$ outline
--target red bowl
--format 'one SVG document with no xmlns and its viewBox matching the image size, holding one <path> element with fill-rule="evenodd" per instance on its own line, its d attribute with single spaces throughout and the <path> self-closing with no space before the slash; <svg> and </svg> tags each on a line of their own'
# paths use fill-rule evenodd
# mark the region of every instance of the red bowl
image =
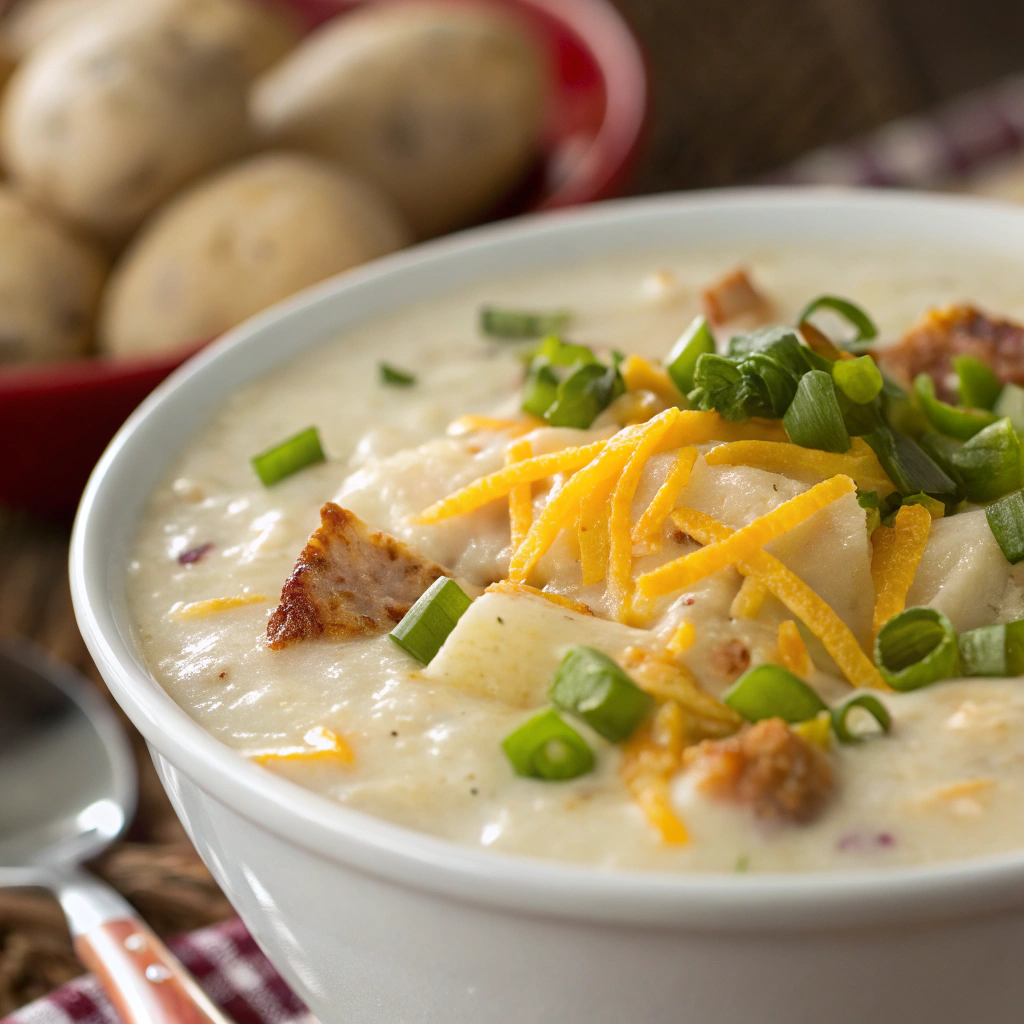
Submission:
<svg viewBox="0 0 1024 1024">
<path fill-rule="evenodd" d="M 608 0 L 502 0 L 518 8 L 548 44 L 554 71 L 555 88 L 542 160 L 526 182 L 494 211 L 490 219 L 587 203 L 621 194 L 637 157 L 647 113 L 647 78 L 641 49 L 624 21 Z M 111 359 L 101 357 L 0 370 L 0 436 L 9 439 L 0 473 L 0 503 L 61 519 L 72 513 L 92 467 L 123 420 L 156 385 L 202 345 L 199 341 L 181 350 L 151 358 Z M 298 10 L 310 28 L 363 3 L 385 0 L 275 0 Z"/>
</svg>

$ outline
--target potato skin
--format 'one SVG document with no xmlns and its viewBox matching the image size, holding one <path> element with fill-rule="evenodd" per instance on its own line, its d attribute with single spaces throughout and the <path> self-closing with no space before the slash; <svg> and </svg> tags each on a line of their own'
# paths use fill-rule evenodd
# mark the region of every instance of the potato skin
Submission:
<svg viewBox="0 0 1024 1024">
<path fill-rule="evenodd" d="M 100 348 L 115 354 L 134 354 L 171 348 L 217 335 L 280 299 L 354 265 L 395 250 L 410 242 L 412 234 L 390 202 L 371 186 L 320 159 L 303 154 L 269 153 L 241 162 L 192 187 L 155 216 L 134 241 L 116 267 L 104 299 L 100 325 Z"/>
<path fill-rule="evenodd" d="M 0 127 L 3 160 L 14 184 L 33 202 L 104 240 L 120 242 L 158 205 L 186 182 L 244 152 L 252 141 L 246 115 L 247 76 L 237 63 L 164 22 L 119 16 L 96 18 L 84 27 L 63 32 L 30 54 L 14 73 L 4 95 Z"/>
<path fill-rule="evenodd" d="M 491 207 L 522 177 L 538 153 L 547 93 L 547 66 L 535 42 L 510 15 L 488 5 L 422 2 L 377 4 L 325 24 L 253 85 L 252 112 L 257 131 L 271 143 L 315 151 L 357 171 L 389 194 L 423 237 L 467 224 Z"/>
<path fill-rule="evenodd" d="M 6 19 L 13 50 L 22 56 L 69 28 L 81 26 L 98 15 L 117 8 L 134 16 L 140 13 L 166 19 L 187 33 L 194 33 L 207 42 L 219 46 L 235 59 L 240 60 L 247 73 L 253 76 L 268 68 L 297 43 L 301 33 L 297 20 L 281 0 L 21 0 Z"/>
<path fill-rule="evenodd" d="M 10 189 L 0 185 L 0 363 L 16 361 L 44 361 L 84 355 L 92 340 L 94 320 L 107 267 L 102 254 L 29 206 Z"/>
</svg>

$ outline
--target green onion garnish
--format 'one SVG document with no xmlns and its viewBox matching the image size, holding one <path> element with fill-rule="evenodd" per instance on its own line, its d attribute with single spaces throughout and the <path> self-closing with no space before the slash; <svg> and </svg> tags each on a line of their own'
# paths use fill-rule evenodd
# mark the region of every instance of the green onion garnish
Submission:
<svg viewBox="0 0 1024 1024">
<path fill-rule="evenodd" d="M 1012 383 L 1007 383 L 1003 388 L 993 408 L 993 412 L 999 417 L 1008 417 L 1018 431 L 1024 432 L 1024 388 Z"/>
<path fill-rule="evenodd" d="M 559 332 L 567 326 L 571 319 L 571 314 L 565 311 L 544 312 L 513 310 L 485 307 L 480 310 L 479 326 L 482 333 L 493 338 L 505 340 L 524 340 L 538 338 Z"/>
<path fill-rule="evenodd" d="M 873 358 L 867 354 L 854 359 L 841 359 L 833 364 L 832 375 L 837 387 L 854 403 L 862 405 L 872 401 L 881 391 L 884 383 L 882 375 Z"/>
<path fill-rule="evenodd" d="M 597 364 L 599 361 L 591 348 L 585 345 L 565 342 L 556 336 L 547 336 L 535 349 L 532 354 L 534 358 L 543 357 L 547 359 L 552 366 L 569 367 L 588 364 Z"/>
<path fill-rule="evenodd" d="M 575 646 L 568 651 L 558 668 L 549 695 L 555 705 L 582 718 L 600 735 L 612 742 L 620 742 L 628 738 L 653 708 L 654 700 L 649 694 L 637 687 L 617 663 L 601 651 L 585 646 Z"/>
<path fill-rule="evenodd" d="M 997 418 L 993 413 L 980 409 L 956 408 L 936 398 L 934 382 L 928 374 L 922 372 L 914 379 L 914 392 L 925 414 L 932 425 L 941 433 L 957 439 L 966 441 L 987 426 L 995 422 Z"/>
<path fill-rule="evenodd" d="M 310 427 L 272 448 L 252 458 L 251 463 L 264 486 L 270 486 L 313 464 L 325 461 L 325 455 L 322 448 L 316 427 Z"/>
<path fill-rule="evenodd" d="M 395 643 L 423 664 L 429 664 L 444 643 L 460 618 L 470 606 L 471 600 L 451 578 L 439 577 L 419 598 L 389 635 Z"/>
<path fill-rule="evenodd" d="M 1000 396 L 1003 386 L 999 379 L 990 367 L 978 359 L 968 356 L 959 356 L 950 360 L 959 378 L 959 388 L 960 404 L 971 408 L 991 410 Z"/>
<path fill-rule="evenodd" d="M 989 526 L 1007 561 L 1014 565 L 1024 561 L 1024 491 L 1018 490 L 986 506 L 985 511 Z"/>
<path fill-rule="evenodd" d="M 883 425 L 863 435 L 863 440 L 872 448 L 889 477 L 903 495 L 922 493 L 936 495 L 953 495 L 958 491 L 957 483 L 919 446 L 909 438 L 886 425 Z"/>
<path fill-rule="evenodd" d="M 680 392 L 685 395 L 694 388 L 694 376 L 698 358 L 705 353 L 714 353 L 716 349 L 715 340 L 704 316 L 697 316 L 679 338 L 670 351 L 664 362 L 667 373 Z"/>
<path fill-rule="evenodd" d="M 381 381 L 386 384 L 395 386 L 406 387 L 414 385 L 418 379 L 413 374 L 394 367 L 381 361 L 378 365 Z"/>
<path fill-rule="evenodd" d="M 1024 673 L 1024 619 L 1009 623 L 981 627 L 959 635 L 959 650 L 964 674 L 970 676 L 991 676 L 995 677 L 1018 676 Z"/>
<path fill-rule="evenodd" d="M 722 695 L 722 700 L 749 721 L 756 722 L 764 719 L 778 717 L 790 724 L 812 720 L 822 711 L 828 711 L 828 707 L 814 690 L 792 673 L 780 666 L 772 664 L 763 664 L 747 671 Z"/>
<path fill-rule="evenodd" d="M 1007 417 L 984 428 L 950 456 L 951 464 L 962 481 L 966 498 L 975 502 L 991 501 L 1021 487 L 1024 482 L 1024 457 L 1019 436 Z"/>
<path fill-rule="evenodd" d="M 865 311 L 850 301 L 836 296 L 823 295 L 810 302 L 800 314 L 797 322 L 801 323 L 809 318 L 815 312 L 820 309 L 827 309 L 839 315 L 857 330 L 857 334 L 850 344 L 872 341 L 878 334 L 877 327 Z"/>
<path fill-rule="evenodd" d="M 933 519 L 942 517 L 945 512 L 945 503 L 924 493 L 919 493 L 902 498 L 901 505 L 908 505 L 919 504 L 924 506 L 929 512 Z"/>
<path fill-rule="evenodd" d="M 881 523 L 881 504 L 877 491 L 857 491 L 857 503 L 865 510 L 867 531 L 870 536 Z"/>
<path fill-rule="evenodd" d="M 875 661 L 884 680 L 895 690 L 910 691 L 960 674 L 961 669 L 956 634 L 949 620 L 935 609 L 918 607 L 909 609 L 893 617 L 879 631 L 875 645 Z"/>
<path fill-rule="evenodd" d="M 575 778 L 591 770 L 594 764 L 594 755 L 584 739 L 553 710 L 547 710 L 537 715 L 507 736 L 502 745 L 516 773 L 521 776 L 539 778 L 550 781 L 559 781 Z"/>
<path fill-rule="evenodd" d="M 832 378 L 827 372 L 820 370 L 810 370 L 801 377 L 794 397 L 783 417 L 783 424 L 792 442 L 804 447 L 839 453 L 846 452 L 852 444 L 842 417 Z"/>
<path fill-rule="evenodd" d="M 550 426 L 588 429 L 595 419 L 614 399 L 625 391 L 621 376 L 615 367 L 606 367 L 599 363 L 579 366 L 573 373 L 558 385 L 555 400 L 542 415 Z"/>
<path fill-rule="evenodd" d="M 831 720 L 833 731 L 840 742 L 848 744 L 862 742 L 868 734 L 851 731 L 847 725 L 847 717 L 853 708 L 861 708 L 869 713 L 875 720 L 883 733 L 889 733 L 891 726 L 891 716 L 882 703 L 875 697 L 868 694 L 862 694 L 852 697 L 831 711 Z"/>
<path fill-rule="evenodd" d="M 521 407 L 525 412 L 542 419 L 545 413 L 556 400 L 559 381 L 547 358 L 537 357 L 532 360 L 523 386 Z"/>
</svg>

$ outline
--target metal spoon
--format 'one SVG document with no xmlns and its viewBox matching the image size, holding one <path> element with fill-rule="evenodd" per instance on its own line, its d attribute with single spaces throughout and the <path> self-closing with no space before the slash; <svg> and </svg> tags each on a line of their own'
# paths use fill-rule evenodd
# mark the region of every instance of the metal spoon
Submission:
<svg viewBox="0 0 1024 1024">
<path fill-rule="evenodd" d="M 113 713 L 87 683 L 68 667 L 54 663 L 28 645 L 0 647 L 0 886 L 38 886 L 50 889 L 60 901 L 68 921 L 77 955 L 96 975 L 127 1024 L 231 1024 L 210 1001 L 187 971 L 117 892 L 80 868 L 81 862 L 96 855 L 119 835 L 133 814 L 136 796 L 135 768 L 128 743 Z"/>
</svg>

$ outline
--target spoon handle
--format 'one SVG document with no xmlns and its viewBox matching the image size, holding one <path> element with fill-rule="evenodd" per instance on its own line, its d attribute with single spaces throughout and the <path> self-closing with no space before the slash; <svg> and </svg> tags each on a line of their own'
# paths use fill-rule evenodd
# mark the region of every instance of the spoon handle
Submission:
<svg viewBox="0 0 1024 1024">
<path fill-rule="evenodd" d="M 111 999 L 125 1024 L 230 1024 L 229 1019 L 213 1004 L 184 967 L 156 935 L 138 918 L 126 917 L 109 921 L 75 937 L 74 944 L 78 957 L 95 975 Z"/>
</svg>

